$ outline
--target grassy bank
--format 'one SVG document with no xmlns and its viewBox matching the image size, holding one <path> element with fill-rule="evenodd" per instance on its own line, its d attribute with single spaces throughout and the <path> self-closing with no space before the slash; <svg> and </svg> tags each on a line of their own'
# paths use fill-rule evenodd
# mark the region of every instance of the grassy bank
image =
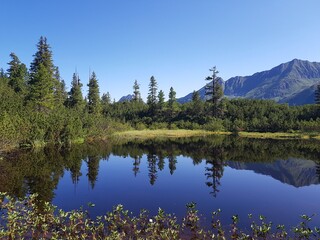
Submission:
<svg viewBox="0 0 320 240">
<path fill-rule="evenodd" d="M 175 130 L 159 129 L 157 130 L 134 130 L 121 132 L 117 132 L 113 134 L 112 133 L 112 138 L 119 138 L 128 140 L 133 139 L 139 139 L 143 140 L 143 139 L 164 138 L 180 138 L 185 137 L 202 136 L 215 135 L 213 134 L 220 135 L 227 135 L 231 133 L 225 132 L 213 132 L 202 130 L 187 130 L 183 129 Z"/>
<path fill-rule="evenodd" d="M 216 132 L 201 130 L 185 130 L 181 129 L 177 130 L 157 129 L 159 130 L 135 130 L 112 133 L 111 138 L 116 139 L 124 139 L 129 140 L 138 139 L 140 140 L 158 138 L 177 138 L 198 136 L 221 135 L 231 135 L 234 133 L 228 132 Z M 273 133 L 269 132 L 264 133 L 256 132 L 240 132 L 235 135 L 246 138 L 267 139 L 316 139 L 320 140 L 320 134 L 310 133 L 289 133 L 277 132 Z"/>
<path fill-rule="evenodd" d="M 320 140 L 320 134 L 318 133 L 288 133 L 278 132 L 272 133 L 268 132 L 264 133 L 256 132 L 239 132 L 238 136 L 239 135 L 241 137 L 251 138 L 264 139 L 297 139 L 316 139 Z"/>
</svg>

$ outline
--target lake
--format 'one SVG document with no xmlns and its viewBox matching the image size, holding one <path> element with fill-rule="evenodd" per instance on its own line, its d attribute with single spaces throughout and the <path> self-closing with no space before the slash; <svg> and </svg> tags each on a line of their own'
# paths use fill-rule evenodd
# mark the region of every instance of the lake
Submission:
<svg viewBox="0 0 320 240">
<path fill-rule="evenodd" d="M 99 143 L 79 145 L 66 150 L 47 147 L 43 149 L 15 152 L 0 160 L 0 191 L 4 191 L 13 196 L 22 197 L 30 193 L 39 193 L 38 198 L 51 202 L 64 210 L 81 208 L 89 209 L 91 217 L 104 214 L 118 204 L 123 204 L 125 208 L 137 215 L 141 209 L 148 209 L 151 214 L 156 214 L 160 206 L 166 213 L 175 213 L 180 220 L 186 211 L 186 203 L 195 202 L 205 224 L 209 225 L 212 211 L 222 209 L 221 218 L 224 225 L 230 224 L 232 215 L 238 214 L 240 218 L 240 226 L 249 227 L 247 214 L 251 213 L 257 217 L 262 214 L 275 224 L 283 224 L 293 226 L 299 223 L 301 214 L 319 214 L 313 218 L 313 225 L 320 226 L 320 151 L 320 146 L 318 141 L 288 140 L 258 140 L 219 136 L 179 139 L 163 139 L 121 143 Z M 94 203 L 95 207 L 88 207 L 88 203 Z"/>
</svg>

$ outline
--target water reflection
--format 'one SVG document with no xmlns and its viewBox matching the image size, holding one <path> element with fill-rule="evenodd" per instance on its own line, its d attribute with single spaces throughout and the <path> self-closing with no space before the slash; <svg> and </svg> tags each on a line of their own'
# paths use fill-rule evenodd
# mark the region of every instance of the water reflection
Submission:
<svg viewBox="0 0 320 240">
<path fill-rule="evenodd" d="M 320 148 L 318 142 L 297 140 L 287 141 L 261 140 L 254 140 L 220 136 L 216 137 L 161 140 L 138 142 L 127 142 L 122 144 L 98 143 L 87 145 L 75 146 L 67 150 L 58 150 L 52 147 L 30 152 L 25 151 L 12 153 L 0 161 L 0 191 L 8 193 L 13 196 L 22 197 L 29 193 L 39 193 L 39 199 L 50 201 L 54 198 L 54 191 L 57 187 L 60 180 L 68 170 L 71 174 L 72 184 L 77 185 L 84 173 L 81 169 L 83 163 L 86 164 L 87 170 L 86 176 L 90 184 L 90 188 L 94 189 L 99 177 L 99 169 L 100 161 L 108 161 L 110 155 L 132 158 L 132 171 L 135 177 L 142 173 L 140 169 L 142 158 L 146 155 L 149 182 L 151 186 L 156 185 L 161 171 L 168 168 L 170 175 L 174 175 L 177 168 L 177 156 L 190 157 L 195 165 L 205 162 L 204 176 L 206 180 L 204 184 L 209 188 L 208 192 L 215 198 L 220 193 L 224 171 L 226 166 L 239 170 L 243 169 L 250 170 L 260 174 L 267 175 L 284 183 L 297 187 L 319 184 L 320 176 Z M 167 161 L 168 166 L 164 165 Z"/>
</svg>

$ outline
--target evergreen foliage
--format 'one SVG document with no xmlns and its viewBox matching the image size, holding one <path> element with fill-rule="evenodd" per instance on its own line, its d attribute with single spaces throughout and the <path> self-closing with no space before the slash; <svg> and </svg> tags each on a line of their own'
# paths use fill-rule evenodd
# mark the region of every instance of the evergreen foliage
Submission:
<svg viewBox="0 0 320 240">
<path fill-rule="evenodd" d="M 60 72 L 58 67 L 55 67 L 54 72 L 54 95 L 55 103 L 57 107 L 61 108 L 66 101 L 67 99 L 67 93 L 66 89 L 65 82 L 60 76 Z"/>
<path fill-rule="evenodd" d="M 212 75 L 207 77 L 205 80 L 210 82 L 206 84 L 205 91 L 206 98 L 208 102 L 211 102 L 212 106 L 212 113 L 214 117 L 218 117 L 222 115 L 222 109 L 220 103 L 220 101 L 223 96 L 223 90 L 221 84 L 222 79 L 216 75 L 219 73 L 216 69 L 216 65 L 212 68 L 208 70 L 212 72 Z"/>
<path fill-rule="evenodd" d="M 161 89 L 158 94 L 158 100 L 157 104 L 159 109 L 162 110 L 164 108 L 165 98 L 164 93 Z"/>
<path fill-rule="evenodd" d="M 68 98 L 66 104 L 69 108 L 74 108 L 80 111 L 84 109 L 84 101 L 82 93 L 82 88 L 83 84 L 80 81 L 79 75 L 76 73 L 74 73 L 73 76 L 71 84 L 71 88 L 69 92 L 68 93 Z"/>
<path fill-rule="evenodd" d="M 28 85 L 29 85 L 29 94 L 27 100 L 33 105 L 40 111 L 45 110 L 51 110 L 55 107 L 54 98 L 54 89 L 56 82 L 54 76 L 55 66 L 54 68 L 52 57 L 52 53 L 45 37 L 41 37 L 37 46 L 38 50 L 34 56 L 34 59 L 30 67 L 30 77 Z"/>
<path fill-rule="evenodd" d="M 133 101 L 142 101 L 141 97 L 140 88 L 139 84 L 138 83 L 136 79 L 133 86 L 133 91 L 134 89 L 133 94 L 134 94 L 133 98 Z"/>
<path fill-rule="evenodd" d="M 89 82 L 87 86 L 89 87 L 88 94 L 88 104 L 87 102 L 88 108 L 88 112 L 91 114 L 99 114 L 101 109 L 101 106 L 99 92 L 99 87 L 97 78 L 95 72 L 93 72 L 90 77 Z"/>
<path fill-rule="evenodd" d="M 54 82 L 51 74 L 45 66 L 41 63 L 40 64 L 37 69 L 37 72 L 33 73 L 31 79 L 29 83 L 29 91 L 28 100 L 31 105 L 35 106 L 38 111 L 48 110 L 52 110 L 54 107 Z"/>
<path fill-rule="evenodd" d="M 111 97 L 109 92 L 105 93 L 104 93 L 101 98 L 102 112 L 104 116 L 108 116 L 110 111 L 111 103 Z"/>
<path fill-rule="evenodd" d="M 18 57 L 13 53 L 10 54 L 11 60 L 8 64 L 9 65 L 9 69 L 7 70 L 8 74 L 9 85 L 13 88 L 15 92 L 22 94 L 26 94 L 26 85 L 28 76 L 28 72 L 25 64 L 21 63 Z"/>
<path fill-rule="evenodd" d="M 157 99 L 157 90 L 158 88 L 156 78 L 155 80 L 154 76 L 151 76 L 149 86 L 149 93 L 147 99 L 147 104 L 148 104 L 151 115 L 154 115 L 156 109 Z"/>
</svg>

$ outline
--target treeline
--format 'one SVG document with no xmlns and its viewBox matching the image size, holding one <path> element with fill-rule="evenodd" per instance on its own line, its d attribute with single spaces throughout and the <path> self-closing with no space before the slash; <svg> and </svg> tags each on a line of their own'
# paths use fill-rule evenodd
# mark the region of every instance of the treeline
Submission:
<svg viewBox="0 0 320 240">
<path fill-rule="evenodd" d="M 72 140 L 80 139 L 85 137 L 88 138 L 92 136 L 104 136 L 114 129 L 119 130 L 128 128 L 125 123 L 120 123 L 115 120 L 107 119 L 102 113 L 103 102 L 108 101 L 105 94 L 100 98 L 99 87 L 97 77 L 93 71 L 90 77 L 88 85 L 89 89 L 87 97 L 83 97 L 82 90 L 82 84 L 77 73 L 73 74 L 70 91 L 67 92 L 64 80 L 60 76 L 59 69 L 53 62 L 51 49 L 45 37 L 41 37 L 37 45 L 37 49 L 29 69 L 19 59 L 14 53 L 10 54 L 11 61 L 8 64 L 8 70 L 0 70 L 0 149 L 2 149 L 19 144 L 28 146 L 50 142 L 61 144 L 70 144 Z"/>
<path fill-rule="evenodd" d="M 0 148 L 20 144 L 34 145 L 38 143 L 49 142 L 64 144 L 70 144 L 71 141 L 82 138 L 102 137 L 108 135 L 110 132 L 133 128 L 138 129 L 175 128 L 194 129 L 203 129 L 215 131 L 262 131 L 266 132 L 289 131 L 303 131 L 320 132 L 320 126 L 320 86 L 316 92 L 316 104 L 294 107 L 265 100 L 235 99 L 231 100 L 224 98 L 221 83 L 215 67 L 211 69 L 212 75 L 207 77 L 206 94 L 207 101 L 202 100 L 198 92 L 194 91 L 191 102 L 181 104 L 177 102 L 175 90 L 171 87 L 167 99 L 163 90 L 158 91 L 157 80 L 152 75 L 149 85 L 149 91 L 146 104 L 141 98 L 138 81 L 133 82 L 133 97 L 130 101 L 120 102 L 112 102 L 109 92 L 100 95 L 98 79 L 95 73 L 90 74 L 87 96 L 83 96 L 82 89 L 83 85 L 78 74 L 74 72 L 71 83 L 70 92 L 66 90 L 65 82 L 60 76 L 59 69 L 53 62 L 51 49 L 45 37 L 41 37 L 37 45 L 37 49 L 29 69 L 19 59 L 14 53 L 10 53 L 11 60 L 6 71 L 0 70 Z"/>
</svg>

